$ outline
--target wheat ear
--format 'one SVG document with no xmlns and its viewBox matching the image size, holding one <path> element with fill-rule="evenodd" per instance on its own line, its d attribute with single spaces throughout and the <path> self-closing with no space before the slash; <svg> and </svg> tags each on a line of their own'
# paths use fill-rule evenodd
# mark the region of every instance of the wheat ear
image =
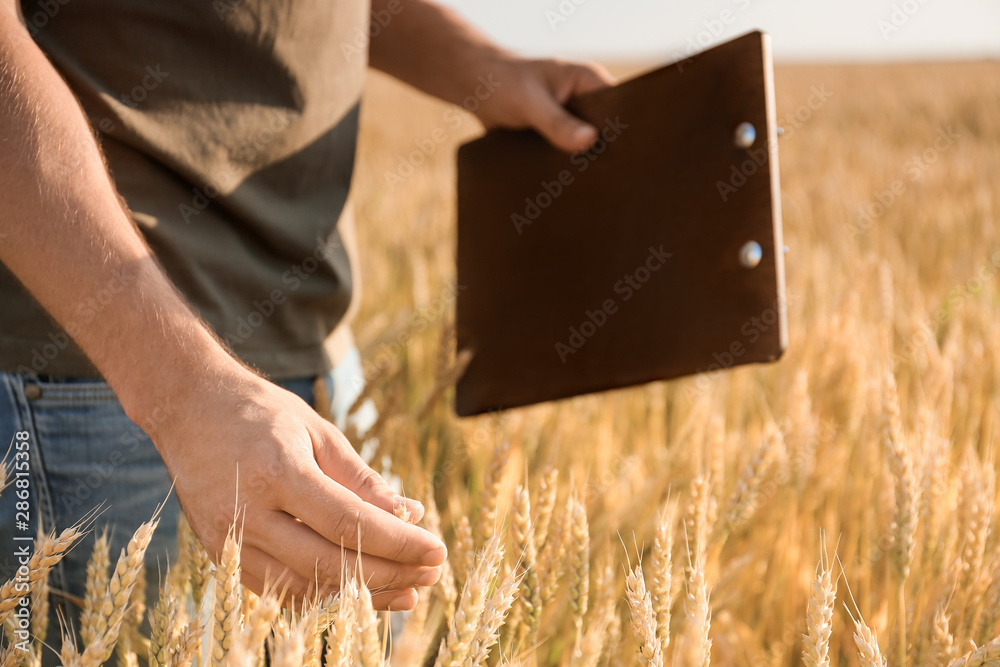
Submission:
<svg viewBox="0 0 1000 667">
<path fill-rule="evenodd" d="M 277 639 L 275 643 L 271 661 L 272 667 L 303 667 L 306 649 L 305 642 L 305 626 L 308 621 L 300 621 L 293 626 L 287 636 Z"/>
<path fill-rule="evenodd" d="M 370 592 L 363 580 L 359 579 L 349 586 L 345 604 L 354 601 L 354 637 L 352 643 L 354 663 L 360 667 L 381 667 L 383 663 L 383 649 L 378 630 L 378 618 L 373 606 Z"/>
<path fill-rule="evenodd" d="M 353 639 L 352 632 L 355 622 L 355 605 L 350 597 L 353 592 L 348 587 L 343 587 L 340 596 L 340 604 L 334 618 L 330 632 L 327 638 L 327 647 L 325 657 L 325 667 L 348 667 L 352 658 L 351 643 Z"/>
<path fill-rule="evenodd" d="M 110 579 L 109 569 L 110 565 L 110 543 L 106 530 L 97 538 L 87 565 L 83 610 L 80 619 L 80 634 L 84 645 L 89 645 L 97 640 L 104 594 Z"/>
<path fill-rule="evenodd" d="M 27 565 L 27 582 L 17 578 L 9 580 L 0 587 L 0 624 L 5 623 L 12 610 L 17 606 L 24 593 L 22 586 L 26 585 L 30 587 L 53 568 L 69 549 L 84 533 L 77 526 L 63 530 L 57 538 L 47 535 L 40 539 L 36 545 L 35 551 L 30 558 Z"/>
<path fill-rule="evenodd" d="M 479 622 L 479 627 L 470 645 L 469 658 L 465 664 L 474 667 L 485 664 L 491 648 L 498 640 L 501 627 L 514 600 L 520 585 L 520 575 L 513 571 L 508 573 L 501 584 L 496 589 L 487 602 Z"/>
<path fill-rule="evenodd" d="M 435 663 L 435 667 L 456 667 L 467 664 L 471 644 L 476 635 L 478 623 L 484 608 L 489 587 L 495 577 L 504 552 L 499 536 L 495 536 L 489 539 L 479 554 L 475 567 L 465 583 L 455 614 L 449 626 L 448 632 L 443 640 Z"/>
<path fill-rule="evenodd" d="M 143 569 L 145 555 L 158 521 L 155 519 L 140 526 L 121 553 L 103 599 L 98 622 L 96 626 L 97 640 L 87 646 L 82 656 L 82 665 L 95 667 L 107 661 L 113 652 L 124 619 L 124 615 L 132 596 L 132 591 Z"/>
<path fill-rule="evenodd" d="M 991 667 L 1000 664 L 1000 637 L 997 637 L 980 647 L 974 649 L 949 663 L 949 667 Z"/>
<path fill-rule="evenodd" d="M 49 572 L 47 571 L 40 575 L 35 585 L 31 587 L 31 621 L 36 649 L 40 652 L 44 645 L 48 629 L 49 619 L 49 595 L 50 591 L 49 584 Z M 38 539 L 43 541 L 44 535 L 40 534 Z"/>
<path fill-rule="evenodd" d="M 474 542 L 476 546 L 484 544 L 489 537 L 493 535 L 496 528 L 496 516 L 500 490 L 509 457 L 509 440 L 504 439 L 495 447 L 489 464 L 480 496 L 478 514 L 473 532 Z"/>
<path fill-rule="evenodd" d="M 534 498 L 538 499 L 535 526 L 535 546 L 537 551 L 541 552 L 548 538 L 551 519 L 557 498 L 558 486 L 557 486 L 559 471 L 549 465 L 544 471 L 539 481 L 539 486 Z"/>
<path fill-rule="evenodd" d="M 520 592 L 514 602 L 511 621 L 508 625 L 514 633 L 513 640 L 515 646 L 521 646 L 526 641 L 530 646 L 535 642 L 541 614 L 541 602 L 537 571 L 537 553 L 535 543 L 529 492 L 524 486 L 519 486 L 515 492 L 513 505 L 514 515 L 511 526 L 513 543 L 517 560 L 516 570 L 520 578 Z"/>
<path fill-rule="evenodd" d="M 211 665 L 219 665 L 230 648 L 239 619 L 241 604 L 239 577 L 240 559 L 240 545 L 235 528 L 231 528 L 226 538 L 220 559 L 214 575 L 215 594 L 213 636 L 211 655 Z"/>
<path fill-rule="evenodd" d="M 463 515 L 459 518 L 455 529 L 454 548 L 451 560 L 454 564 L 454 574 L 457 582 L 464 583 L 465 579 L 472 571 L 474 566 L 475 550 L 471 525 L 467 516 Z"/>
<path fill-rule="evenodd" d="M 670 643 L 670 630 L 673 580 L 672 575 L 673 564 L 672 557 L 674 538 L 674 525 L 676 517 L 676 505 L 668 500 L 659 514 L 652 555 L 652 569 L 653 573 L 650 589 L 653 608 L 656 620 L 657 634 L 660 641 L 661 651 L 665 656 Z"/>
<path fill-rule="evenodd" d="M 201 542 L 192 531 L 191 538 L 188 542 L 190 587 L 196 616 L 201 609 L 213 577 L 213 568 L 211 559 Z"/>
<path fill-rule="evenodd" d="M 775 453 L 781 441 L 780 432 L 774 427 L 769 427 L 768 431 L 754 454 L 746 464 L 737 482 L 735 491 L 729 502 L 726 513 L 726 521 L 730 530 L 736 531 L 747 523 L 756 511 L 758 503 L 760 486 L 774 458 Z"/>
<path fill-rule="evenodd" d="M 942 604 L 934 612 L 929 650 L 930 654 L 930 664 L 939 665 L 947 664 L 954 659 L 956 650 L 954 639 L 949 627 L 949 617 L 946 610 L 946 605 Z"/>
<path fill-rule="evenodd" d="M 642 571 L 641 564 L 637 564 L 626 576 L 626 598 L 629 606 L 632 629 L 638 643 L 638 654 L 641 664 L 651 667 L 663 667 L 663 657 L 656 631 L 656 623 L 652 607 L 651 597 L 646 588 Z"/>
<path fill-rule="evenodd" d="M 705 542 L 699 544 L 699 551 L 695 553 L 688 552 L 689 564 L 686 598 L 685 651 L 685 664 L 700 667 L 707 667 L 710 663 L 712 641 L 709 637 L 711 621 L 710 595 L 707 584 L 705 568 Z"/>
<path fill-rule="evenodd" d="M 566 553 L 571 532 L 571 512 L 566 512 L 559 516 L 554 528 L 550 528 L 548 537 L 543 548 L 538 557 L 538 576 L 542 609 L 553 603 L 559 588 L 559 583 L 564 571 Z"/>
<path fill-rule="evenodd" d="M 808 667 L 829 667 L 829 642 L 832 630 L 832 620 L 836 594 L 836 586 L 832 576 L 832 566 L 826 554 L 825 545 L 821 545 L 822 552 L 815 579 L 811 586 L 811 593 L 807 609 L 807 631 L 803 638 L 803 663 Z"/>
<path fill-rule="evenodd" d="M 571 505 L 570 530 L 572 555 L 570 597 L 575 634 L 572 640 L 573 645 L 578 646 L 583 629 L 583 622 L 589 606 L 590 560 L 590 538 L 586 507 L 579 498 L 572 498 Z"/>
<path fill-rule="evenodd" d="M 855 631 L 853 637 L 859 653 L 859 657 L 862 667 L 886 667 L 887 663 L 881 652 L 878 644 L 877 635 L 875 631 L 864 623 L 860 617 L 856 619 L 852 615 L 852 620 L 855 626 Z"/>
<path fill-rule="evenodd" d="M 148 660 L 150 667 L 165 667 L 168 662 L 168 651 L 178 631 L 177 624 L 179 604 L 178 597 L 169 579 L 161 588 L 159 599 L 149 614 L 150 632 L 149 655 Z"/>
</svg>

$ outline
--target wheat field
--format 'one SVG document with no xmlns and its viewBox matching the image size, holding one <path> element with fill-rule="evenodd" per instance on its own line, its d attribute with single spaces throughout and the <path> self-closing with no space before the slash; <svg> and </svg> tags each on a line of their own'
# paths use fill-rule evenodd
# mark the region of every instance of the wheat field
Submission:
<svg viewBox="0 0 1000 667">
<path fill-rule="evenodd" d="M 442 534 L 451 550 L 447 568 L 390 644 L 362 580 L 347 572 L 341 597 L 309 602 L 295 614 L 239 589 L 239 546 L 232 536 L 216 569 L 183 527 L 179 557 L 155 608 L 142 604 L 143 555 L 153 523 L 142 527 L 115 566 L 100 539 L 93 557 L 80 645 L 63 647 L 65 664 L 96 665 L 110 657 L 120 663 L 262 665 L 265 644 L 271 665 L 442 665 L 1000 665 L 1000 539 L 996 477 L 1000 395 L 1000 191 L 1000 62 L 875 66 L 779 66 L 776 71 L 785 237 L 790 346 L 782 361 L 465 420 L 453 416 L 449 388 L 460 370 L 449 325 L 454 297 L 454 147 L 479 132 L 473 120 L 378 75 L 369 82 L 354 190 L 363 290 L 355 327 L 370 384 L 367 393 L 380 409 L 374 458 L 429 508 L 423 525 Z M 72 529 L 40 542 L 30 569 L 36 604 L 44 605 L 45 572 L 77 537 Z M 10 582 L 0 592 L 0 613 L 9 635 L 1 664 L 35 664 L 38 650 L 18 655 L 9 641 L 17 599 Z M 151 638 L 137 631 L 148 615 Z"/>
</svg>

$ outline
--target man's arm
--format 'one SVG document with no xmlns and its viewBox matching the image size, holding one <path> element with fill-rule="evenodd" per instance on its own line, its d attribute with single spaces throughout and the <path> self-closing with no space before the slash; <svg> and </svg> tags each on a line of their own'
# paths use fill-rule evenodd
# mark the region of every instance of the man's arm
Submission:
<svg viewBox="0 0 1000 667">
<path fill-rule="evenodd" d="M 566 63 L 558 60 L 529 60 L 518 57 L 499 47 L 452 11 L 427 0 L 372 0 L 372 11 L 388 19 L 370 41 L 369 56 L 371 65 L 439 98 L 459 104 L 481 86 L 480 76 L 500 83 L 474 112 L 487 127 L 535 128 L 554 145 L 569 152 L 587 149 L 597 138 L 597 129 L 566 112 L 563 106 L 571 97 L 610 85 L 614 79 L 599 65 Z"/>
<path fill-rule="evenodd" d="M 116 391 L 128 416 L 147 429 L 175 479 L 177 494 L 195 530 L 211 554 L 219 553 L 238 501 L 244 514 L 244 582 L 259 593 L 266 577 L 280 577 L 291 593 L 305 593 L 317 573 L 328 589 L 340 581 L 342 545 L 349 548 L 361 541 L 364 572 L 372 578 L 370 586 L 387 588 L 375 599 L 382 607 L 406 608 L 415 602 L 413 587 L 434 583 L 446 551 L 436 536 L 392 516 L 394 503 L 399 502 L 380 477 L 358 458 L 343 435 L 295 396 L 262 379 L 231 357 L 167 278 L 121 204 L 83 111 L 67 86 L 30 37 L 18 15 L 17 0 L 0 0 L 0 258 L 59 322 L 74 323 L 77 308 L 112 284 L 125 285 L 92 323 L 69 331 Z M 158 425 L 151 418 L 157 406 L 171 414 Z"/>
</svg>

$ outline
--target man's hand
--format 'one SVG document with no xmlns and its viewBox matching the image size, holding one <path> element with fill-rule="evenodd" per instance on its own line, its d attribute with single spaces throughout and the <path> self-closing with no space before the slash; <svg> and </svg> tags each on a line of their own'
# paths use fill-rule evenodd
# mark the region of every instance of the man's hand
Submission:
<svg viewBox="0 0 1000 667">
<path fill-rule="evenodd" d="M 250 372 L 231 357 L 170 282 L 122 207 L 83 111 L 64 81 L 29 36 L 13 0 L 0 0 L 0 219 L 0 258 L 74 338 L 115 390 L 128 416 L 147 429 L 176 479 L 178 493 L 196 533 L 214 558 L 221 550 L 226 532 L 240 504 L 244 543 L 244 582 L 257 591 L 278 576 L 290 593 L 305 593 L 316 580 L 323 591 L 337 587 L 342 566 L 353 567 L 359 538 L 363 573 L 379 591 L 374 601 L 381 607 L 405 608 L 415 604 L 414 586 L 433 584 L 446 552 L 437 536 L 393 517 L 393 497 L 376 473 L 363 464 L 340 433 L 297 398 Z M 76 324 L 78 308 L 89 300 L 102 300 L 102 314 L 85 325 Z M 118 285 L 123 274 L 131 279 L 107 302 L 108 285 Z M 156 405 L 177 406 L 166 419 L 155 419 Z"/>
<path fill-rule="evenodd" d="M 496 62 L 490 73 L 499 85 L 482 103 L 475 113 L 486 127 L 534 128 L 557 148 L 569 152 L 585 150 L 598 139 L 598 129 L 566 111 L 564 105 L 573 97 L 612 85 L 615 81 L 601 65 L 568 63 L 558 60 L 529 60 L 507 57 Z"/>
<path fill-rule="evenodd" d="M 497 46 L 453 12 L 427 0 L 373 0 L 372 9 L 388 19 L 371 42 L 369 52 L 371 65 L 428 93 L 459 105 L 483 87 L 483 80 L 497 83 L 474 112 L 486 127 L 534 128 L 558 148 L 568 152 L 585 150 L 598 138 L 597 129 L 569 113 L 563 106 L 573 97 L 614 84 L 614 80 L 604 68 L 595 64 L 574 64 L 556 60 L 529 60 L 520 58 Z"/>
<path fill-rule="evenodd" d="M 176 492 L 195 531 L 211 554 L 220 552 L 235 512 L 242 535 L 243 584 L 260 593 L 266 581 L 295 596 L 312 595 L 317 579 L 321 595 L 335 590 L 344 568 L 355 572 L 358 543 L 363 553 L 360 566 L 378 608 L 409 609 L 416 603 L 415 587 L 435 584 L 446 554 L 444 545 L 433 534 L 402 521 L 392 513 L 404 501 L 415 522 L 424 512 L 419 503 L 396 496 L 378 474 L 359 458 L 345 437 L 298 397 L 244 370 L 192 391 L 181 408 L 152 435 L 176 480 Z"/>
</svg>

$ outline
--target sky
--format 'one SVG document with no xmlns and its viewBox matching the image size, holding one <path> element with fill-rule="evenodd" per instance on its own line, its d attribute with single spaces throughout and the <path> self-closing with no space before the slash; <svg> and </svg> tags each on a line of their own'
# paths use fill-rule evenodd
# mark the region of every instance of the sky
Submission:
<svg viewBox="0 0 1000 667">
<path fill-rule="evenodd" d="M 771 34 L 775 61 L 784 62 L 846 61 L 879 61 L 1000 58 L 1000 0 L 706 0 L 698 2 L 671 2 L 667 0 L 439 0 L 454 8 L 503 44 L 527 55 L 595 58 L 606 62 L 669 61 L 754 29 L 763 29 Z"/>
</svg>

